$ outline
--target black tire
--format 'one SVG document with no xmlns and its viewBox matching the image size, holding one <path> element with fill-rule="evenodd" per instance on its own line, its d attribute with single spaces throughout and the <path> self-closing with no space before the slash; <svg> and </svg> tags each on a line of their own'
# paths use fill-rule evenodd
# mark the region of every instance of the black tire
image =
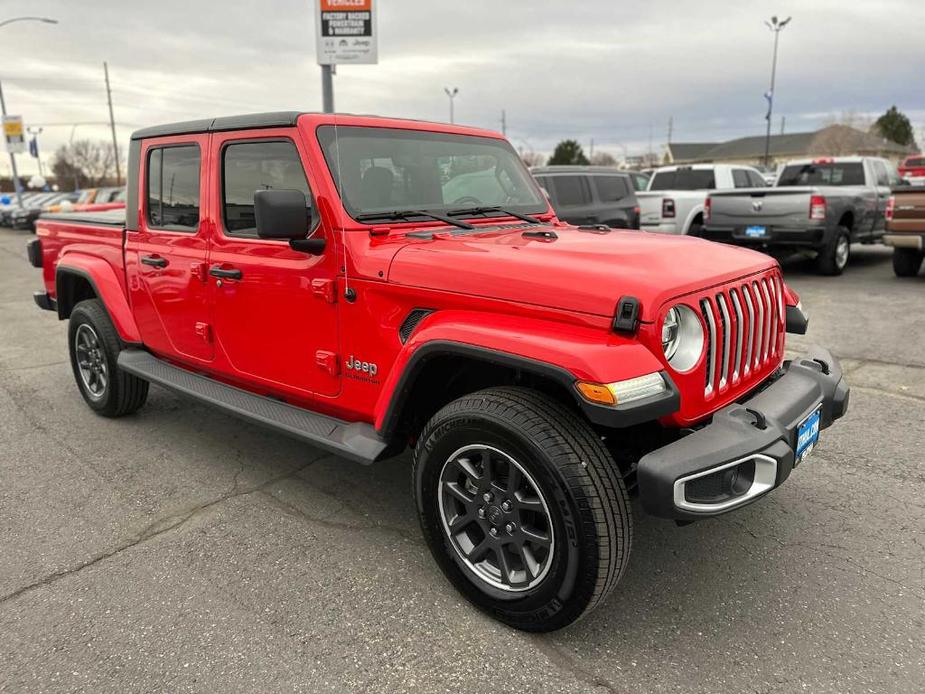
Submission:
<svg viewBox="0 0 925 694">
<path fill-rule="evenodd" d="M 923 261 L 923 253 L 914 249 L 908 248 L 894 248 L 892 261 L 894 272 L 897 277 L 913 277 L 917 276 Z"/>
<path fill-rule="evenodd" d="M 822 275 L 835 276 L 841 275 L 847 266 L 850 259 L 850 232 L 845 226 L 839 226 L 828 243 L 818 251 L 816 262 L 817 271 Z"/>
<path fill-rule="evenodd" d="M 489 388 L 460 398 L 444 407 L 429 421 L 418 440 L 414 452 L 413 475 L 417 507 L 423 533 L 435 559 L 449 580 L 475 605 L 506 624 L 525 631 L 545 632 L 568 626 L 599 604 L 621 579 L 627 565 L 632 539 L 632 523 L 625 486 L 613 459 L 588 424 L 571 411 L 543 394 L 522 387 Z M 527 473 L 528 481 L 536 485 L 551 532 L 551 546 L 544 559 L 545 574 L 536 576 L 536 583 L 509 593 L 490 584 L 467 563 L 444 522 L 446 472 L 455 453 L 469 446 L 488 447 L 508 457 Z M 496 507 L 492 507 L 486 520 L 480 515 L 466 527 L 487 541 Z M 523 501 L 508 485 L 504 495 Z M 481 487 L 471 495 L 481 505 Z M 490 463 L 494 468 L 505 464 L 503 459 Z M 522 515 L 515 516 L 518 522 L 527 530 Z"/>
<path fill-rule="evenodd" d="M 107 417 L 120 417 L 134 412 L 145 403 L 149 386 L 148 382 L 118 368 L 117 359 L 123 345 L 102 303 L 97 298 L 79 302 L 73 309 L 69 320 L 68 339 L 70 357 L 75 380 L 84 399 L 94 412 Z M 90 361 L 96 376 L 84 377 L 78 358 L 78 343 L 80 340 L 81 363 L 87 364 L 86 340 L 94 341 L 96 345 Z"/>
</svg>

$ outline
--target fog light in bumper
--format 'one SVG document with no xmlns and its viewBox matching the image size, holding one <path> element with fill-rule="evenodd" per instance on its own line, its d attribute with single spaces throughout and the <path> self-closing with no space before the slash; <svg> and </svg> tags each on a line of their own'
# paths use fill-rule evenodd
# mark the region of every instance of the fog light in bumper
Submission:
<svg viewBox="0 0 925 694">
<path fill-rule="evenodd" d="M 674 482 L 674 503 L 677 508 L 696 513 L 716 513 L 744 503 L 774 488 L 777 476 L 777 461 L 769 456 L 758 454 L 750 456 L 680 478 Z"/>
<path fill-rule="evenodd" d="M 584 399 L 595 404 L 611 406 L 621 405 L 664 393 L 669 389 L 661 373 L 656 372 L 642 376 L 606 384 L 580 381 L 574 385 Z"/>
</svg>

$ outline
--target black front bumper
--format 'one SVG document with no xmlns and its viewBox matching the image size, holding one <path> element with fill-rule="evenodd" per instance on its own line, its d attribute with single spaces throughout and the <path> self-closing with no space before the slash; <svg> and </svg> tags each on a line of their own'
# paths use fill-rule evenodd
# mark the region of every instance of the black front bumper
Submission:
<svg viewBox="0 0 925 694">
<path fill-rule="evenodd" d="M 655 516 L 680 520 L 691 520 L 717 515 L 747 505 L 785 481 L 794 467 L 797 431 L 801 422 L 821 404 L 820 428 L 825 429 L 847 412 L 849 388 L 843 379 L 839 362 L 826 350 L 815 346 L 806 357 L 784 363 L 782 374 L 768 386 L 745 401 L 731 405 L 715 413 L 711 423 L 676 441 L 646 455 L 640 460 L 637 471 L 640 496 L 645 512 Z M 740 488 L 715 496 L 715 502 L 689 496 L 697 479 L 698 489 L 722 484 L 722 472 L 741 468 L 745 482 L 738 482 Z M 748 481 L 747 470 L 751 471 L 751 487 L 741 488 Z"/>
</svg>

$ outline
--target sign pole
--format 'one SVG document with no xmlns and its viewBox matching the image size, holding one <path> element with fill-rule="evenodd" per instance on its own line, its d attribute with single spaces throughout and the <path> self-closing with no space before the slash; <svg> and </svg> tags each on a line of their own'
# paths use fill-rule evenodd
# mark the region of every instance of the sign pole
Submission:
<svg viewBox="0 0 925 694">
<path fill-rule="evenodd" d="M 333 65 L 329 64 L 321 64 L 322 84 L 323 113 L 334 113 L 333 71 Z"/>
<path fill-rule="evenodd" d="M 9 152 L 10 157 L 15 194 L 16 194 L 17 204 L 21 209 L 22 205 L 22 201 L 20 184 L 16 164 L 14 151 Z M 5 101 L 3 97 L 2 84 L 0 82 L 0 111 L 4 120 L 7 114 L 6 111 Z"/>
</svg>

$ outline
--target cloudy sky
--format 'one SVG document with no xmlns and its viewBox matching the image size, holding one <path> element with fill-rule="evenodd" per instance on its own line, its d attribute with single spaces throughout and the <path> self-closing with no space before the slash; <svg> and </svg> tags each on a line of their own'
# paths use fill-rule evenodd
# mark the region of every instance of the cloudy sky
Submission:
<svg viewBox="0 0 925 694">
<path fill-rule="evenodd" d="M 341 66 L 334 81 L 337 110 L 447 121 L 449 104 L 443 86 L 457 86 L 456 121 L 499 130 L 502 109 L 506 111 L 509 137 L 517 147 L 548 153 L 559 139 L 573 137 L 618 157 L 664 146 L 669 117 L 673 118 L 675 142 L 715 140 L 762 133 L 773 37 L 762 21 L 772 14 L 794 17 L 781 36 L 774 128 L 778 132 L 783 114 L 788 132 L 814 129 L 837 113 L 878 114 L 894 103 L 912 118 L 920 142 L 925 139 L 925 43 L 925 3 L 921 0 L 813 0 L 768 2 L 567 0 L 377 0 L 380 63 L 373 66 Z M 134 128 L 167 121 L 266 110 L 295 109 L 320 110 L 320 72 L 315 60 L 314 0 L 0 0 L 0 20 L 22 15 L 55 17 L 60 24 L 19 23 L 0 28 L 0 74 L 9 113 L 22 114 L 27 124 L 44 126 L 41 142 L 46 153 L 72 138 L 108 138 L 102 62 L 108 60 L 119 136 L 123 141 Z M 34 161 L 21 156 L 22 170 L 34 172 Z M 0 174 L 9 174 L 7 157 L 0 157 Z"/>
</svg>

